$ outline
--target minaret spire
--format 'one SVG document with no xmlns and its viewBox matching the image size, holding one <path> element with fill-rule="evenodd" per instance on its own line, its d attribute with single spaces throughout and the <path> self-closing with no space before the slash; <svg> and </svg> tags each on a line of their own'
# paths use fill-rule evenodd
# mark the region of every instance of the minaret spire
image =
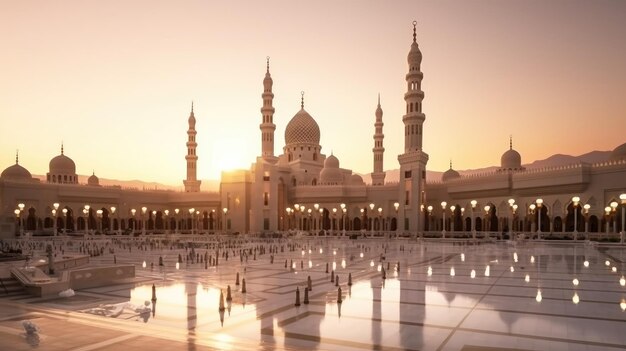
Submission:
<svg viewBox="0 0 626 351">
<path fill-rule="evenodd" d="M 190 114 L 188 120 L 188 140 L 186 144 L 188 152 L 185 157 L 187 166 L 187 177 L 183 182 L 186 192 L 199 192 L 200 190 L 201 181 L 197 180 L 197 163 L 198 157 L 196 153 L 197 145 L 196 138 L 197 132 L 195 128 L 196 122 L 194 111 L 194 103 L 192 99 Z"/>
<path fill-rule="evenodd" d="M 263 80 L 263 91 L 262 96 L 263 104 L 261 108 L 262 122 L 259 127 L 260 127 L 262 139 L 262 152 L 261 154 L 263 158 L 274 158 L 274 133 L 276 126 L 273 122 L 273 117 L 275 110 L 273 106 L 273 101 L 274 95 L 272 91 L 273 81 L 270 72 L 269 61 L 270 57 L 266 56 L 266 72 L 265 77 Z"/>
<path fill-rule="evenodd" d="M 301 91 L 301 107 L 303 110 L 304 106 L 304 96 L 305 92 L 303 91 Z"/>
<path fill-rule="evenodd" d="M 512 150 L 512 135 L 510 135 L 510 150 Z"/>
<path fill-rule="evenodd" d="M 61 149 L 61 155 L 65 154 L 64 153 L 64 144 L 62 140 Z"/>
<path fill-rule="evenodd" d="M 19 164 L 19 150 L 16 150 L 16 157 L 15 161 L 16 159 L 16 164 Z"/>
<path fill-rule="evenodd" d="M 452 162 L 450 159 L 450 169 L 452 169 Z"/>
<path fill-rule="evenodd" d="M 373 158 L 373 162 L 372 183 L 374 186 L 379 185 L 384 185 L 385 173 L 383 170 L 384 149 L 383 144 L 384 135 L 383 132 L 383 126 L 384 124 L 382 120 L 383 112 L 380 103 L 380 94 L 379 92 L 377 107 L 375 113 L 375 132 L 373 137 L 374 139 Z"/>
<path fill-rule="evenodd" d="M 416 43 L 416 27 L 417 21 L 413 21 L 413 43 Z"/>
</svg>

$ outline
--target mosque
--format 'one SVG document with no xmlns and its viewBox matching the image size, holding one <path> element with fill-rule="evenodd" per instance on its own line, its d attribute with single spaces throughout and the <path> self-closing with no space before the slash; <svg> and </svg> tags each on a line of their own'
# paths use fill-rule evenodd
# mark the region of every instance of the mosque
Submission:
<svg viewBox="0 0 626 351">
<path fill-rule="evenodd" d="M 80 185 L 74 161 L 66 155 L 62 145 L 59 155 L 51 159 L 45 180 L 35 179 L 17 160 L 0 175 L 0 237 L 11 237 L 28 233 L 35 235 L 51 235 L 56 232 L 143 233 L 269 233 L 292 230 L 328 235 L 361 234 L 371 236 L 393 233 L 400 235 L 480 235 L 515 231 L 536 232 L 541 236 L 575 232 L 618 233 L 624 226 L 619 214 L 626 204 L 626 143 L 614 149 L 609 160 L 596 164 L 578 163 L 565 166 L 541 169 L 524 169 L 521 156 L 511 145 L 502 155 L 500 168 L 490 173 L 462 176 L 450 166 L 440 181 L 429 181 L 426 177 L 428 155 L 423 149 L 424 122 L 421 62 L 422 55 L 417 42 L 414 22 L 413 37 L 407 59 L 404 125 L 404 152 L 398 156 L 400 180 L 393 182 L 387 181 L 383 163 L 384 154 L 383 111 L 379 100 L 374 115 L 373 167 L 370 184 L 366 184 L 361 176 L 348 169 L 341 168 L 339 158 L 322 153 L 319 124 L 305 109 L 303 97 L 300 109 L 286 125 L 282 154 L 275 155 L 273 85 L 268 59 L 263 85 L 260 129 L 261 152 L 249 169 L 222 173 L 219 192 L 202 192 L 196 174 L 198 158 L 193 103 L 188 121 L 185 192 L 124 188 L 120 186 L 101 186 L 95 173 Z"/>
</svg>

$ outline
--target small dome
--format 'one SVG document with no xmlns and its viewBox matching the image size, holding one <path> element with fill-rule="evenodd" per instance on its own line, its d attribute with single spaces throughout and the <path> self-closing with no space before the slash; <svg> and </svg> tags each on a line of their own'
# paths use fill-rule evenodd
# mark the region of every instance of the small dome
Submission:
<svg viewBox="0 0 626 351">
<path fill-rule="evenodd" d="M 95 173 L 93 174 L 88 179 L 88 185 L 93 186 L 99 186 L 99 179 L 96 175 L 95 177 Z"/>
<path fill-rule="evenodd" d="M 626 143 L 624 143 L 615 148 L 612 152 L 610 158 L 612 160 L 626 160 Z"/>
<path fill-rule="evenodd" d="M 299 143 L 319 145 L 320 137 L 320 130 L 316 121 L 302 108 L 290 121 L 287 125 L 285 131 L 285 145 L 294 144 L 301 144 Z"/>
<path fill-rule="evenodd" d="M 62 152 L 62 154 L 55 157 L 50 161 L 49 166 L 49 172 L 52 174 L 66 174 L 70 175 L 76 173 L 76 166 L 73 160 L 66 156 Z"/>
<path fill-rule="evenodd" d="M 410 65 L 413 64 L 421 64 L 422 60 L 422 54 L 416 42 L 411 43 L 411 48 L 408 55 L 407 60 Z"/>
<path fill-rule="evenodd" d="M 335 156 L 331 154 L 324 162 L 324 168 L 339 168 L 339 160 Z"/>
<path fill-rule="evenodd" d="M 442 176 L 442 181 L 446 182 L 447 181 L 453 179 L 460 178 L 460 174 L 456 171 L 451 168 L 444 172 Z"/>
<path fill-rule="evenodd" d="M 363 185 L 364 183 L 364 182 L 361 176 L 357 174 L 352 174 L 350 178 L 350 185 Z"/>
<path fill-rule="evenodd" d="M 25 168 L 16 163 L 16 164 L 10 166 L 3 171 L 0 176 L 1 179 L 16 180 L 31 180 L 32 176 L 30 172 Z"/>
<path fill-rule="evenodd" d="M 521 157 L 519 153 L 515 150 L 511 148 L 511 149 L 507 150 L 501 157 L 501 168 L 504 169 L 521 169 Z"/>
</svg>

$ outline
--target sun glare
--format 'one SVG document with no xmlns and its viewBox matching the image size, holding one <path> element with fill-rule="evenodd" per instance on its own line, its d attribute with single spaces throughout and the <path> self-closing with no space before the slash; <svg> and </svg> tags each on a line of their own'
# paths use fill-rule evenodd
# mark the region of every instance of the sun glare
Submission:
<svg viewBox="0 0 626 351">
<path fill-rule="evenodd" d="M 223 136 L 218 136 L 212 140 L 211 150 L 213 150 L 210 161 L 208 159 L 208 166 L 204 173 L 211 179 L 219 179 L 222 171 L 228 171 L 238 169 L 248 169 L 254 160 L 254 152 L 248 142 L 234 139 Z"/>
</svg>

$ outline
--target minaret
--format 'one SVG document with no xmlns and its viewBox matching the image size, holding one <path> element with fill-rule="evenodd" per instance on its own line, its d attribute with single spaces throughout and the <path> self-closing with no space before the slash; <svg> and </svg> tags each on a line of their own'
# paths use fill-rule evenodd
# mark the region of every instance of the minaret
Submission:
<svg viewBox="0 0 626 351">
<path fill-rule="evenodd" d="M 273 122 L 273 115 L 275 111 L 272 104 L 274 96 L 272 89 L 273 81 L 270 74 L 269 67 L 269 55 L 267 58 L 267 69 L 265 77 L 263 81 L 264 90 L 262 95 L 263 103 L 261 110 L 262 116 L 262 122 L 260 125 L 260 129 L 262 133 L 262 158 L 269 158 L 274 157 L 274 133 L 276 126 Z"/>
<path fill-rule="evenodd" d="M 374 125 L 375 127 L 375 133 L 373 137 L 374 138 L 373 159 L 372 185 L 384 185 L 385 174 L 383 171 L 383 157 L 385 149 L 383 146 L 383 138 L 384 140 L 383 127 L 384 123 L 382 121 L 383 112 L 381 108 L 380 101 L 380 93 L 378 99 L 378 103 L 377 108 L 375 114 L 376 120 Z"/>
<path fill-rule="evenodd" d="M 406 112 L 402 119 L 404 124 L 404 130 L 405 148 L 404 153 L 397 157 L 400 164 L 400 181 L 398 192 L 398 201 L 400 205 L 398 213 L 398 230 L 407 231 L 414 234 L 423 229 L 421 206 L 425 200 L 424 190 L 426 173 L 426 164 L 428 160 L 428 155 L 422 151 L 423 123 L 426 117 L 422 112 L 422 101 L 425 93 L 421 90 L 421 83 L 423 75 L 420 69 L 422 56 L 416 40 L 416 22 L 413 21 L 413 41 L 407 58 L 409 69 L 405 77 L 407 85 L 407 91 L 404 96 L 406 104 Z"/>
<path fill-rule="evenodd" d="M 187 154 L 185 157 L 187 165 L 187 178 L 183 181 L 186 192 L 199 192 L 200 190 L 201 181 L 197 180 L 197 163 L 198 157 L 196 153 L 197 144 L 195 139 L 197 133 L 195 129 L 196 120 L 194 115 L 193 106 L 193 102 L 192 102 L 190 115 L 188 120 L 189 128 L 187 132 L 188 136 L 188 140 L 186 144 L 187 148 Z"/>
</svg>

